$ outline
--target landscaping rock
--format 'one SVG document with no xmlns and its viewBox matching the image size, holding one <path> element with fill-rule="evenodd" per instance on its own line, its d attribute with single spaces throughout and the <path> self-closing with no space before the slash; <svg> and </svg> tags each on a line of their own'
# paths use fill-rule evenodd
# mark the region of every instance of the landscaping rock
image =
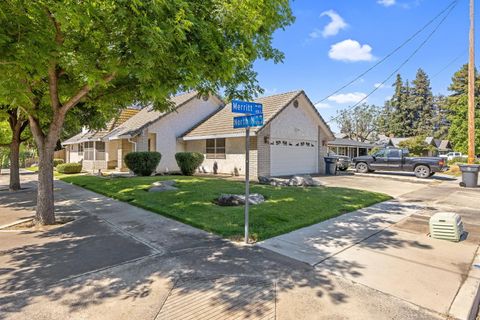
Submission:
<svg viewBox="0 0 480 320">
<path fill-rule="evenodd" d="M 297 186 L 306 187 L 319 186 L 322 184 L 321 183 L 315 180 L 309 175 L 305 175 L 303 176 L 295 176 L 291 178 L 288 182 L 288 185 L 291 186 Z"/>
<path fill-rule="evenodd" d="M 300 176 L 293 176 L 292 178 L 288 179 L 274 178 L 270 178 L 262 176 L 258 178 L 260 184 L 275 186 L 289 186 L 304 187 L 308 187 L 321 186 L 322 184 L 318 181 L 314 180 L 310 175 L 304 175 Z"/>
<path fill-rule="evenodd" d="M 222 194 L 216 201 L 218 205 L 223 206 L 238 206 L 245 205 L 245 195 L 227 194 Z M 250 194 L 249 197 L 249 204 L 255 205 L 258 204 L 263 203 L 265 200 L 264 196 L 260 194 L 254 193 L 256 194 Z"/>
<path fill-rule="evenodd" d="M 173 186 L 177 183 L 175 181 L 171 180 L 167 180 L 165 181 L 160 181 L 154 182 L 148 191 L 151 192 L 157 192 L 172 191 L 177 190 L 179 189 Z"/>
</svg>

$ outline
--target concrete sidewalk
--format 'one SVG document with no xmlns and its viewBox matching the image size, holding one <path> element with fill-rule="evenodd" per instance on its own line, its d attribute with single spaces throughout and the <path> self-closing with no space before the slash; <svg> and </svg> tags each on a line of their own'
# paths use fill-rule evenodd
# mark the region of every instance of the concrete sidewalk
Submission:
<svg viewBox="0 0 480 320">
<path fill-rule="evenodd" d="M 2 233 L 0 256 L 2 260 L 0 271 L 0 319 L 183 319 L 187 318 L 204 319 L 235 317 L 241 319 L 393 319 L 437 319 L 441 316 L 397 298 L 289 258 L 258 247 L 236 245 L 212 235 L 161 216 L 62 182 L 55 182 L 57 214 L 80 217 L 76 222 L 48 232 L 14 232 Z M 14 194 L 0 193 L 0 215 L 7 213 L 15 215 L 18 207 L 33 214 L 35 190 Z M 333 258 L 338 268 L 349 268 L 350 262 Z"/>
<path fill-rule="evenodd" d="M 321 271 L 347 279 L 439 313 L 461 318 L 469 318 L 469 312 L 474 305 L 480 282 L 477 271 L 472 267 L 480 242 L 480 190 L 461 189 L 453 181 L 416 188 L 407 183 L 395 182 L 398 189 L 402 190 L 397 199 L 354 212 L 305 228 L 261 242 L 259 246 L 309 264 Z M 428 220 L 436 211 L 454 210 L 463 217 L 467 233 L 466 240 L 457 243 L 428 238 Z M 358 177 L 346 177 L 341 181 L 335 181 L 335 186 L 343 186 L 358 183 Z M 369 185 L 370 191 L 381 191 L 388 182 L 382 181 Z"/>
</svg>

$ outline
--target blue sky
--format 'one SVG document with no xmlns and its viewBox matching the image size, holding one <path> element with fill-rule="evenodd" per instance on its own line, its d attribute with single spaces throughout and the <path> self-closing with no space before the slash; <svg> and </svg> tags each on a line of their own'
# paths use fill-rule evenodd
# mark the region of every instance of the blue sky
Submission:
<svg viewBox="0 0 480 320">
<path fill-rule="evenodd" d="M 274 36 L 274 46 L 285 53 L 285 61 L 281 64 L 275 64 L 271 62 L 257 61 L 255 65 L 259 80 L 267 95 L 303 88 L 314 103 L 328 95 L 376 63 L 413 34 L 449 4 L 452 0 L 298 0 L 292 2 L 292 9 L 296 19 L 295 23 L 284 30 L 277 31 Z M 468 34 L 468 0 L 459 0 L 457 6 L 435 34 L 410 62 L 400 72 L 404 79 L 414 79 L 416 71 L 420 66 L 430 75 L 433 92 L 447 94 L 451 76 L 463 63 L 467 62 Z M 340 109 L 348 107 L 373 90 L 375 85 L 381 82 L 401 64 L 427 36 L 436 23 L 397 53 L 357 82 L 318 106 L 321 113 L 327 121 Z M 381 106 L 392 94 L 393 77 L 385 87 L 379 89 L 366 101 Z M 456 58 L 458 59 L 448 67 L 443 69 Z M 336 125 L 332 123 L 332 128 L 336 130 Z"/>
</svg>

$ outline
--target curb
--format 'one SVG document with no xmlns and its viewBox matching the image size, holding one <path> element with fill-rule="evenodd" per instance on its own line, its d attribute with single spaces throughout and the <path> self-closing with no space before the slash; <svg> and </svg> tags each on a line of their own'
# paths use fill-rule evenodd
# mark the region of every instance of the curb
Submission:
<svg viewBox="0 0 480 320">
<path fill-rule="evenodd" d="M 462 320 L 475 320 L 477 317 L 477 312 L 479 311 L 480 295 L 480 253 L 477 247 L 477 252 L 469 271 L 467 277 L 459 289 L 451 305 L 448 313 L 452 318 Z"/>
</svg>

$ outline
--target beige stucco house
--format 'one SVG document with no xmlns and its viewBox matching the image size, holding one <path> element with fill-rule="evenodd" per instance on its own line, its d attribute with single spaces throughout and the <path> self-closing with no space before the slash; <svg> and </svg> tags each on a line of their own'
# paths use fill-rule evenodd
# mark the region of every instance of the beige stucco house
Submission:
<svg viewBox="0 0 480 320">
<path fill-rule="evenodd" d="M 85 130 L 62 143 L 66 149 L 66 162 L 82 162 L 84 170 L 112 169 L 121 171 L 128 170 L 123 160 L 126 154 L 133 151 L 157 151 L 161 153 L 162 157 L 156 172 L 167 172 L 179 170 L 174 157 L 176 152 L 185 151 L 185 143 L 176 139 L 203 121 L 224 105 L 223 101 L 216 96 L 201 97 L 195 91 L 175 96 L 171 99 L 175 106 L 173 110 L 166 112 L 157 111 L 150 107 L 146 107 L 140 110 L 130 108 L 122 111 L 117 118 L 109 122 L 104 130 L 95 131 L 91 130 Z"/>
<path fill-rule="evenodd" d="M 323 174 L 325 170 L 324 157 L 328 151 L 327 142 L 334 139 L 334 135 L 311 101 L 303 91 L 296 91 L 260 98 L 254 101 L 263 104 L 264 120 L 264 126 L 251 129 L 250 168 L 251 177 L 266 176 L 281 176 L 297 174 Z M 210 173 L 216 171 L 220 173 L 245 175 L 245 129 L 233 129 L 233 117 L 239 115 L 231 113 L 231 104 L 228 104 L 210 117 L 179 138 L 185 150 L 205 153 L 205 160 L 199 170 Z"/>
</svg>

